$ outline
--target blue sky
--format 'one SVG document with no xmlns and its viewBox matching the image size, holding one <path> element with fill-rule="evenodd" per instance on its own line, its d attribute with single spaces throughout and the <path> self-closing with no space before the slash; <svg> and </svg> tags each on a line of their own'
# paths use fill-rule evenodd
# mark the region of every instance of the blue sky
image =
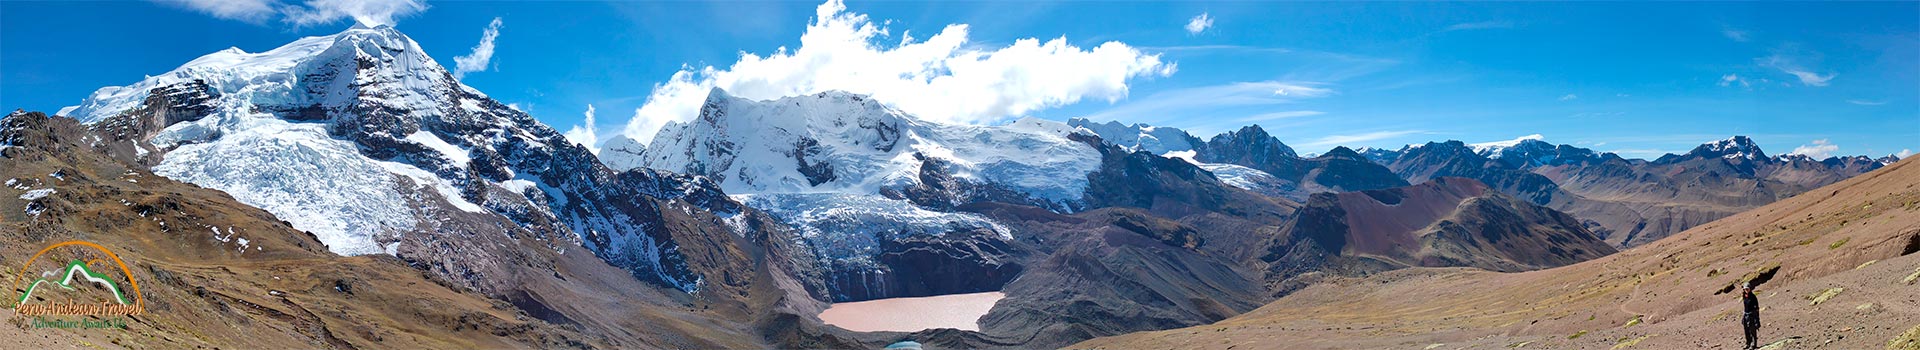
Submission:
<svg viewBox="0 0 1920 350">
<path fill-rule="evenodd" d="M 660 87 L 748 86 L 736 81 L 769 80 L 754 97 L 850 86 L 895 99 L 936 120 L 995 124 L 1020 115 L 1054 119 L 1078 117 L 1181 127 L 1203 137 L 1255 122 L 1307 154 L 1337 145 L 1391 147 L 1434 140 L 1499 141 L 1539 133 L 1545 140 L 1648 158 L 1736 134 L 1752 136 L 1771 153 L 1886 155 L 1920 146 L 1920 3 L 1603 3 L 937 2 L 852 2 L 826 13 L 818 2 L 436 2 L 385 13 L 446 67 L 456 67 L 455 56 L 471 55 L 493 19 L 501 20 L 485 70 L 464 73 L 462 81 L 563 130 L 583 124 L 588 104 L 596 110 L 592 131 L 598 141 L 684 113 Z M 198 2 L 0 2 L 0 108 L 51 111 L 76 103 L 98 87 L 128 84 L 229 46 L 257 53 L 304 36 L 332 34 L 348 27 L 363 8 L 328 17 L 319 4 L 303 15 L 274 11 L 285 3 L 250 0 L 214 3 L 273 5 L 255 8 L 216 7 Z M 791 57 L 866 57 L 855 67 L 884 66 L 907 56 L 900 46 L 928 46 L 953 24 L 966 24 L 929 75 L 954 74 L 977 84 L 874 86 L 789 71 L 822 71 Z M 810 23 L 884 26 L 884 33 L 862 38 L 869 47 L 850 49 L 808 44 Z M 959 56 L 990 73 L 960 73 Z M 637 112 L 652 95 L 663 107 L 655 113 Z M 772 63 L 736 65 L 744 52 Z M 929 91 L 954 98 L 928 100 Z M 980 75 L 1018 78 L 980 81 Z M 685 68 L 688 80 L 673 80 Z"/>
</svg>

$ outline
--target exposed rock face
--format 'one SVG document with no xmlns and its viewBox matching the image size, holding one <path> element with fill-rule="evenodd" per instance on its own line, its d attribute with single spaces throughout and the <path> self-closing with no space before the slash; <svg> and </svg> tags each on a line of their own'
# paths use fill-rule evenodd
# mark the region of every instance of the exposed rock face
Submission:
<svg viewBox="0 0 1920 350">
<path fill-rule="evenodd" d="M 1355 278 L 1333 278 L 1226 321 L 1185 329 L 1139 333 L 1076 344 L 1071 348 L 1116 349 L 1226 348 L 1220 339 L 1256 339 L 1261 342 L 1301 348 L 1404 348 L 1444 342 L 1447 347 L 1477 348 L 1532 347 L 1559 349 L 1604 349 L 1632 342 L 1631 348 L 1664 349 L 1740 343 L 1733 323 L 1738 317 L 1739 299 L 1729 294 L 1743 281 L 1755 279 L 1763 311 L 1765 343 L 1802 334 L 1820 338 L 1805 342 L 1831 348 L 1878 349 L 1912 338 L 1915 314 L 1895 310 L 1913 303 L 1914 287 L 1908 283 L 1920 262 L 1920 212 L 1912 204 L 1920 201 L 1920 164 L 1908 160 L 1601 258 L 1538 272 L 1512 274 L 1466 269 L 1406 269 Z M 1808 301 L 1841 289 L 1845 291 L 1821 304 Z"/>
<path fill-rule="evenodd" d="M 1406 186 L 1407 182 L 1386 168 L 1372 162 L 1346 147 L 1337 147 L 1326 154 L 1312 158 L 1299 158 L 1294 151 L 1255 125 L 1216 136 L 1196 150 L 1194 159 L 1207 163 L 1234 164 L 1264 171 L 1279 179 L 1296 185 L 1291 191 L 1284 193 L 1282 197 L 1301 202 L 1311 193 L 1350 191 Z"/>
<path fill-rule="evenodd" d="M 1087 174 L 1101 166 L 1097 153 L 1082 143 L 1066 139 L 1071 129 L 1055 121 L 1026 120 L 1003 126 L 954 125 L 921 120 L 862 95 L 834 92 L 761 101 L 738 98 L 718 89 L 710 91 L 697 120 L 667 125 L 647 147 L 633 147 L 621 140 L 622 149 L 639 151 L 639 155 L 615 154 L 611 158 L 640 167 L 685 173 L 713 181 L 721 188 L 793 227 L 824 271 L 831 300 L 846 301 L 996 290 L 1020 272 L 1023 247 L 1011 245 L 1013 234 L 993 221 L 955 209 L 968 203 L 995 202 L 1029 205 L 1064 212 L 1086 209 Z"/>
<path fill-rule="evenodd" d="M 1388 167 L 1411 182 L 1424 182 L 1440 177 L 1463 177 L 1475 179 L 1510 195 L 1541 205 L 1552 203 L 1561 192 L 1558 184 L 1546 177 L 1519 169 L 1508 167 L 1503 163 L 1479 155 L 1471 148 L 1460 141 L 1430 142 L 1421 147 L 1412 148 L 1400 155 Z"/>
<path fill-rule="evenodd" d="M 941 236 L 913 236 L 881 242 L 880 253 L 875 259 L 882 268 L 873 271 L 832 269 L 831 287 L 845 300 L 865 300 L 889 297 L 909 297 L 998 291 L 1022 272 L 1024 267 L 1016 256 L 1017 248 L 997 237 L 997 233 L 981 230 L 948 233 Z"/>
<path fill-rule="evenodd" d="M 1441 177 L 1422 184 L 1399 188 L 1315 195 L 1289 224 L 1262 259 L 1272 264 L 1270 280 L 1282 280 L 1308 272 L 1323 271 L 1341 274 L 1365 273 L 1410 266 L 1439 267 L 1466 266 L 1498 271 L 1526 271 L 1574 263 L 1614 253 L 1614 249 L 1586 230 L 1572 216 L 1510 197 L 1469 178 Z"/>
<path fill-rule="evenodd" d="M 1250 125 L 1237 130 L 1220 134 L 1198 147 L 1196 158 L 1204 162 L 1238 164 L 1258 168 L 1266 164 L 1276 164 L 1292 158 L 1299 158 L 1295 151 L 1269 134 L 1262 128 L 1256 125 Z"/>
<path fill-rule="evenodd" d="M 1886 163 L 1864 157 L 1837 157 L 1819 161 L 1800 156 L 1769 157 L 1747 138 L 1739 136 L 1702 145 L 1683 155 L 1666 155 L 1655 161 L 1632 160 L 1568 145 L 1553 145 L 1539 140 L 1523 140 L 1512 146 L 1486 149 L 1478 152 L 1457 141 L 1433 143 L 1392 152 L 1378 152 L 1377 159 L 1390 160 L 1388 167 L 1413 182 L 1441 176 L 1461 176 L 1481 181 L 1507 194 L 1575 215 L 1590 230 L 1617 247 L 1629 247 L 1656 240 L 1676 232 L 1881 167 Z"/>
<path fill-rule="evenodd" d="M 1259 193 L 1301 202 L 1311 193 L 1361 190 L 1405 186 L 1406 182 L 1389 170 L 1344 147 L 1339 147 L 1319 157 L 1301 159 L 1293 149 L 1272 136 L 1258 125 L 1252 125 L 1218 135 L 1205 142 L 1179 129 L 1142 124 L 1124 125 L 1116 122 L 1098 123 L 1076 118 L 1067 123 L 1100 137 L 1104 141 L 1128 152 L 1143 151 L 1154 155 L 1187 160 L 1214 174 L 1231 185 Z"/>
<path fill-rule="evenodd" d="M 1024 242 L 1052 248 L 1044 257 L 1036 257 L 1023 274 L 1001 290 L 1009 295 L 981 320 L 988 339 L 963 342 L 962 348 L 1054 348 L 1090 337 L 1208 323 L 1250 310 L 1265 300 L 1264 286 L 1237 262 L 1208 252 L 1199 228 L 1129 208 L 1106 208 L 1066 216 L 1032 208 L 994 204 L 978 204 L 967 207 L 1032 236 Z"/>
</svg>

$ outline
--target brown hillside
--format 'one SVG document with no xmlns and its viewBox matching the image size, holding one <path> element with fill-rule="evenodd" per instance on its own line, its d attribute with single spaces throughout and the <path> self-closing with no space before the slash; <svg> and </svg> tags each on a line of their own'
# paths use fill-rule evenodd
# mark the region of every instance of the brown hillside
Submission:
<svg viewBox="0 0 1920 350">
<path fill-rule="evenodd" d="M 31 317 L 0 308 L 0 347 L 221 348 L 263 349 L 352 348 L 549 348 L 758 347 L 758 339 L 740 325 L 724 324 L 705 311 L 671 307 L 689 303 L 671 299 L 573 245 L 573 253 L 500 263 L 502 271 L 514 271 L 509 295 L 496 299 L 444 279 L 426 266 L 387 255 L 343 257 L 332 254 L 310 234 L 296 230 L 264 211 L 237 202 L 225 193 L 169 180 L 89 147 L 93 139 L 74 119 L 30 113 L 0 119 L 0 154 L 0 180 L 13 183 L 0 191 L 0 264 L 0 281 L 13 281 L 25 262 L 42 247 L 69 240 L 84 240 L 107 246 L 126 261 L 148 313 L 128 318 L 126 330 L 32 328 Z M 21 198 L 28 190 L 53 189 L 54 193 L 40 198 Z M 525 240 L 499 239 L 498 246 L 542 244 Z M 17 297 L 23 288 L 14 286 L 7 295 Z"/>
<path fill-rule="evenodd" d="M 1746 277 L 1771 275 L 1756 291 L 1763 307 L 1762 343 L 1783 343 L 1781 348 L 1889 349 L 1898 337 L 1911 337 L 1920 321 L 1920 253 L 1920 202 L 1920 165 L 1910 160 L 1704 225 L 1611 256 L 1554 269 L 1517 273 L 1499 273 L 1465 268 L 1397 270 L 1364 278 L 1331 278 L 1248 313 L 1211 325 L 1094 339 L 1071 347 L 1107 349 L 1132 348 L 1382 348 L 1437 349 L 1478 348 L 1616 349 L 1739 348 L 1738 298 L 1723 290 Z"/>
</svg>

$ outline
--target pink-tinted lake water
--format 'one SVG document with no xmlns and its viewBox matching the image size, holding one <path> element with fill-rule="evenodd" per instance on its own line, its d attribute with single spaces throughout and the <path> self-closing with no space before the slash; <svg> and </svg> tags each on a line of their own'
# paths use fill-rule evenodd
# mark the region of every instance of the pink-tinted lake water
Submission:
<svg viewBox="0 0 1920 350">
<path fill-rule="evenodd" d="M 1006 294 L 999 292 L 959 294 L 923 297 L 892 298 L 857 302 L 835 303 L 818 316 L 828 324 L 855 331 L 890 331 L 911 332 L 925 329 L 944 328 L 978 331 L 977 321 L 989 311 L 997 301 L 1004 298 Z"/>
</svg>

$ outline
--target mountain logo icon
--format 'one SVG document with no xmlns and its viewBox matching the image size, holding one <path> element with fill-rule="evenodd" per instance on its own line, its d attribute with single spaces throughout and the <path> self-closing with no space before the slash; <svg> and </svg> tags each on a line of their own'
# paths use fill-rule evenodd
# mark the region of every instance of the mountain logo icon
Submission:
<svg viewBox="0 0 1920 350">
<path fill-rule="evenodd" d="M 18 271 L 14 278 L 14 290 L 20 293 L 16 298 L 11 298 L 13 309 L 23 315 L 83 315 L 106 316 L 138 315 L 144 313 L 144 300 L 139 290 L 139 285 L 124 260 L 109 249 L 96 243 L 76 240 L 53 244 L 34 254 Z M 29 271 L 37 271 L 39 277 L 28 282 Z"/>
<path fill-rule="evenodd" d="M 74 283 L 79 282 L 91 282 L 110 292 L 115 302 L 122 305 L 128 304 L 128 300 L 109 276 L 92 271 L 86 262 L 74 260 L 67 265 L 65 277 L 55 280 L 50 280 L 43 278 L 36 280 L 22 294 L 17 304 L 24 304 L 40 288 L 47 285 L 56 286 L 69 291 L 78 291 Z M 76 277 L 81 280 L 76 281 Z"/>
</svg>

